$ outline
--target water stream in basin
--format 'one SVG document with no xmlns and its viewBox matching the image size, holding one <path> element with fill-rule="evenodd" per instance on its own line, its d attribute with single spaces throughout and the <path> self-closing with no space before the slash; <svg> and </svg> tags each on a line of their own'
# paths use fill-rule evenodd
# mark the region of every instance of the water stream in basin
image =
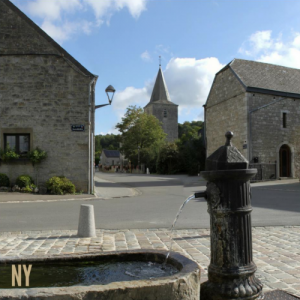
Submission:
<svg viewBox="0 0 300 300">
<path fill-rule="evenodd" d="M 194 194 L 192 195 L 191 195 L 186 199 L 185 200 L 178 211 L 176 216 L 170 229 L 171 231 L 171 242 L 168 253 L 167 253 L 165 261 L 162 268 L 165 268 L 166 266 L 167 261 L 171 251 L 172 251 L 173 241 L 173 232 L 178 219 L 180 214 L 184 208 L 185 206 L 190 200 L 195 199 L 195 194 Z"/>
</svg>

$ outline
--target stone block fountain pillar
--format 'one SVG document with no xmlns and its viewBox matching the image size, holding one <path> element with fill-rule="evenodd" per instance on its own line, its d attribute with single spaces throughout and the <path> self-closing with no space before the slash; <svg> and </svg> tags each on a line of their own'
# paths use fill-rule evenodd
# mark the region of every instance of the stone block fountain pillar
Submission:
<svg viewBox="0 0 300 300">
<path fill-rule="evenodd" d="M 252 254 L 251 202 L 250 195 L 250 180 L 256 173 L 257 169 L 248 169 L 248 162 L 236 148 L 232 146 L 230 141 L 233 136 L 233 132 L 227 132 L 225 136 L 227 139 L 226 144 L 214 152 L 206 161 L 206 171 L 200 173 L 208 181 L 207 186 L 206 195 L 210 217 L 211 243 L 211 260 L 208 269 L 208 281 L 202 283 L 200 292 L 202 300 L 228 300 L 239 299 L 252 300 L 256 299 L 260 300 L 265 298 L 262 291 L 263 284 L 255 277 L 255 272 L 257 268 L 253 261 Z"/>
</svg>

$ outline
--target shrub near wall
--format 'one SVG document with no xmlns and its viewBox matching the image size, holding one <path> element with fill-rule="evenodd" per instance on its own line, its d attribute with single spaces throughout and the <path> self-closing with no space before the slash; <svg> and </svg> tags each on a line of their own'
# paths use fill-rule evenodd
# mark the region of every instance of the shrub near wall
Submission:
<svg viewBox="0 0 300 300">
<path fill-rule="evenodd" d="M 52 194 L 59 195 L 70 194 L 74 194 L 76 190 L 75 186 L 70 180 L 63 176 L 59 177 L 58 176 L 54 176 L 47 181 L 46 184 L 48 191 Z"/>
<path fill-rule="evenodd" d="M 8 176 L 4 174 L 0 173 L 0 187 L 9 187 L 10 182 Z"/>
<path fill-rule="evenodd" d="M 32 178 L 28 175 L 20 175 L 16 180 L 16 185 L 21 188 L 24 188 L 33 184 L 34 183 Z"/>
</svg>

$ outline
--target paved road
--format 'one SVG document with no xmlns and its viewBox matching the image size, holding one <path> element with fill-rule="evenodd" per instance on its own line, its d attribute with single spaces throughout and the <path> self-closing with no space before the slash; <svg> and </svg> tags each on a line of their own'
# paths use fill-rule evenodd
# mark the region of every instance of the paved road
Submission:
<svg viewBox="0 0 300 300">
<path fill-rule="evenodd" d="M 188 195 L 205 188 L 205 182 L 198 177 L 176 176 L 154 176 L 123 174 L 110 174 L 96 173 L 103 179 L 100 188 L 108 187 L 115 189 L 129 188 L 138 191 L 138 195 L 132 197 L 120 198 L 87 200 L 83 202 L 94 204 L 97 228 L 108 229 L 145 228 L 169 228 L 180 206 Z M 81 200 L 70 201 L 27 203 L 0 203 L 0 231 L 43 230 L 68 229 L 73 230 L 77 228 L 79 211 Z M 252 202 L 253 206 L 252 221 L 253 226 L 292 225 L 300 225 L 300 182 L 294 184 L 252 187 L 253 198 Z M 205 200 L 200 199 L 191 201 L 183 211 L 178 221 L 177 228 L 209 228 L 209 217 Z M 116 190 L 113 194 L 120 194 Z M 111 182 L 117 182 L 116 186 Z"/>
</svg>

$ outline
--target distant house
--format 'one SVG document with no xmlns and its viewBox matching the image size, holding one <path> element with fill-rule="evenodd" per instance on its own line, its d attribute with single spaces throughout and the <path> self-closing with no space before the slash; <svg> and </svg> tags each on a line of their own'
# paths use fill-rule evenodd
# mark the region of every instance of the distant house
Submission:
<svg viewBox="0 0 300 300">
<path fill-rule="evenodd" d="M 119 150 L 107 150 L 103 149 L 100 158 L 100 163 L 104 166 L 119 166 L 122 164 L 122 160 L 123 158 Z"/>
<path fill-rule="evenodd" d="M 260 173 L 262 179 L 271 179 L 283 177 L 300 177 L 300 70 L 281 66 L 239 59 L 235 59 L 216 74 L 215 78 L 205 105 L 205 133 L 207 152 L 207 157 L 225 142 L 224 133 L 229 130 L 234 132 L 233 143 L 239 150 Z"/>
<path fill-rule="evenodd" d="M 65 176 L 71 180 L 79 190 L 92 193 L 94 189 L 94 153 L 93 146 L 94 132 L 95 88 L 97 76 L 91 73 L 50 37 L 12 3 L 8 0 L 0 0 L 0 146 L 2 150 L 8 146 L 21 155 L 20 159 L 9 165 L 2 162 L 0 166 L 0 172 L 9 175 L 12 184 L 19 175 L 27 174 L 35 178 L 35 171 L 31 163 L 26 158 L 26 154 L 37 147 L 47 152 L 48 156 L 39 169 L 39 188 L 45 187 L 45 182 L 52 176 Z"/>
</svg>

